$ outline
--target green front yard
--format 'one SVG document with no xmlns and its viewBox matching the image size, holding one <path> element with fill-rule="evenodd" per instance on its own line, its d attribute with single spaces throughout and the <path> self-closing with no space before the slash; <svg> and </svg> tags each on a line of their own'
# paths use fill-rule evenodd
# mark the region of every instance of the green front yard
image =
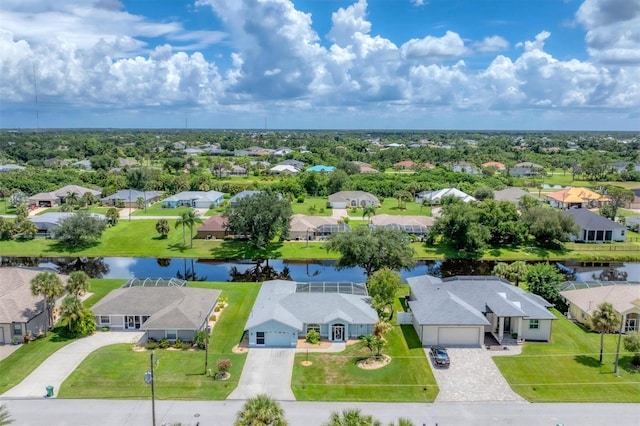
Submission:
<svg viewBox="0 0 640 426">
<path fill-rule="evenodd" d="M 332 401 L 381 401 L 392 402 L 411 401 L 432 402 L 438 394 L 438 388 L 423 349 L 414 328 L 410 325 L 396 326 L 384 336 L 388 343 L 381 352 L 392 357 L 391 363 L 377 370 L 365 370 L 358 367 L 356 362 L 371 355 L 370 351 L 359 344 L 348 345 L 344 352 L 336 353 L 300 353 L 296 355 L 292 380 L 292 388 L 297 400 Z M 313 363 L 305 368 L 301 363 L 307 359 Z"/>
<path fill-rule="evenodd" d="M 558 320 L 553 322 L 552 343 L 525 343 L 522 354 L 517 356 L 494 357 L 495 362 L 513 389 L 530 402 L 640 402 L 640 371 L 634 371 L 628 367 L 632 354 L 621 352 L 618 377 L 612 372 L 617 340 L 617 335 L 605 335 L 605 353 L 602 366 L 598 363 L 600 338 L 598 334 L 587 332 L 555 311 Z"/>
<path fill-rule="evenodd" d="M 71 212 L 77 212 L 81 211 L 86 212 L 97 214 L 101 214 L 105 215 L 107 211 L 108 211 L 110 207 L 106 207 L 96 205 L 92 206 L 83 208 L 75 209 Z M 63 211 L 61 207 L 51 207 L 53 208 L 48 208 L 37 213 L 36 215 L 41 215 L 46 213 L 59 212 Z"/>
<path fill-rule="evenodd" d="M 224 381 L 216 381 L 204 374 L 204 362 L 205 352 L 201 350 L 156 350 L 155 355 L 160 361 L 155 373 L 156 383 L 155 392 L 158 399 L 225 399 L 237 385 L 247 355 L 233 353 L 232 349 L 239 341 L 242 336 L 245 323 L 261 285 L 252 283 L 217 283 L 189 282 L 190 287 L 214 288 L 222 290 L 222 297 L 227 297 L 229 304 L 220 317 L 213 330 L 209 350 L 209 368 L 215 371 L 217 361 L 226 357 L 232 361 L 231 379 Z M 102 348 L 90 354 L 62 385 L 58 397 L 63 398 L 116 398 L 143 399 L 150 398 L 150 388 L 144 383 L 143 376 L 149 365 L 149 351 L 133 352 L 131 345 L 119 344 Z"/>
<path fill-rule="evenodd" d="M 304 202 L 299 204 L 295 199 L 291 204 L 293 214 L 299 214 L 321 216 L 332 216 L 332 209 L 327 207 L 327 203 L 328 199 L 325 197 L 305 197 Z"/>
</svg>

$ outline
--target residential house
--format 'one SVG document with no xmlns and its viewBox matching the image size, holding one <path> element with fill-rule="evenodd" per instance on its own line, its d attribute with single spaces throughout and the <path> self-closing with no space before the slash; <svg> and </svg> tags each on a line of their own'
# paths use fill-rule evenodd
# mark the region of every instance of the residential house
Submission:
<svg viewBox="0 0 640 426">
<path fill-rule="evenodd" d="M 327 173 L 335 171 L 335 167 L 333 166 L 318 165 L 314 165 L 314 166 L 308 168 L 306 171 L 311 172 L 325 172 Z"/>
<path fill-rule="evenodd" d="M 416 164 L 416 163 L 411 160 L 405 160 L 396 163 L 392 166 L 396 169 L 405 170 L 410 170 L 414 168 Z"/>
<path fill-rule="evenodd" d="M 346 232 L 350 231 L 349 225 L 345 223 L 341 223 L 338 219 L 332 217 L 320 216 L 309 216 L 301 214 L 295 214 L 291 217 L 289 229 L 289 239 L 294 240 L 308 240 L 325 239 L 332 234 L 338 232 Z"/>
<path fill-rule="evenodd" d="M 545 201 L 546 202 L 553 207 L 564 209 L 579 208 L 593 208 L 600 207 L 608 202 L 608 198 L 600 194 L 585 188 L 575 187 L 566 188 L 559 191 L 547 194 Z"/>
<path fill-rule="evenodd" d="M 625 218 L 625 224 L 628 229 L 633 231 L 636 232 L 640 231 L 640 216 L 630 216 Z"/>
<path fill-rule="evenodd" d="M 352 163 L 356 165 L 359 169 L 360 174 L 369 174 L 380 173 L 376 169 L 371 166 L 371 164 L 359 161 L 352 161 Z"/>
<path fill-rule="evenodd" d="M 193 156 L 194 155 L 200 155 L 205 154 L 205 150 L 200 148 L 185 148 L 184 151 L 185 155 Z"/>
<path fill-rule="evenodd" d="M 582 242 L 620 242 L 625 241 L 626 229 L 624 225 L 612 221 L 605 217 L 585 209 L 572 208 L 564 211 L 565 214 L 572 217 L 579 228 L 578 234 L 570 237 L 571 241 Z"/>
<path fill-rule="evenodd" d="M 640 209 L 640 188 L 631 189 L 631 190 L 634 195 L 634 198 L 632 202 L 631 203 L 630 208 L 635 209 Z"/>
<path fill-rule="evenodd" d="M 236 164 L 231 164 L 229 168 L 223 171 L 223 174 L 227 176 L 246 176 L 248 173 L 247 169 L 243 167 Z"/>
<path fill-rule="evenodd" d="M 36 225 L 38 233 L 49 236 L 52 230 L 60 225 L 60 222 L 76 214 L 72 212 L 47 212 L 42 214 L 34 216 L 30 216 L 28 219 Z M 101 214 L 91 213 L 91 216 L 98 219 L 106 221 L 106 216 Z"/>
<path fill-rule="evenodd" d="M 48 316 L 43 295 L 33 295 L 31 291 L 31 282 L 40 271 L 39 270 L 11 267 L 1 267 L 0 272 L 0 344 L 10 343 L 14 337 L 22 344 L 27 333 L 34 337 L 45 331 L 48 325 Z M 66 284 L 67 276 L 59 275 L 62 282 Z"/>
<path fill-rule="evenodd" d="M 541 171 L 545 168 L 541 165 L 536 163 L 528 162 L 519 162 L 514 165 L 514 167 L 519 168 L 519 167 L 524 168 L 533 169 L 537 169 Z"/>
<path fill-rule="evenodd" d="M 377 197 L 370 193 L 362 191 L 341 191 L 336 193 L 329 195 L 328 199 L 332 208 L 364 207 L 369 206 L 377 207 L 380 203 Z"/>
<path fill-rule="evenodd" d="M 272 174 L 289 175 L 293 175 L 298 173 L 301 171 L 300 170 L 293 166 L 289 165 L 277 165 L 268 170 Z"/>
<path fill-rule="evenodd" d="M 552 322 L 556 318 L 548 309 L 551 305 L 544 299 L 515 286 L 500 278 L 487 276 L 461 276 L 442 279 L 427 275 L 406 278 L 410 288 L 410 298 L 408 302 L 413 318 L 413 324 L 423 345 L 445 345 L 478 346 L 483 344 L 486 334 L 490 334 L 500 344 L 513 338 L 538 341 L 549 341 L 551 336 Z"/>
<path fill-rule="evenodd" d="M 224 193 L 213 190 L 211 191 L 184 191 L 162 200 L 162 207 L 169 208 L 183 207 L 183 206 L 195 208 L 209 209 L 211 206 L 215 206 L 221 203 L 224 199 Z"/>
<path fill-rule="evenodd" d="M 133 189 L 124 189 L 101 199 L 101 204 L 108 206 L 121 206 L 127 208 L 140 208 L 139 199 L 142 201 L 142 207 L 147 207 L 160 200 L 162 193 L 158 191 L 141 191 Z"/>
<path fill-rule="evenodd" d="M 216 214 L 211 216 L 201 225 L 197 229 L 197 233 L 195 238 L 200 239 L 205 239 L 210 240 L 221 239 L 225 238 L 228 234 L 227 230 L 228 226 L 228 219 L 221 214 Z"/>
<path fill-rule="evenodd" d="M 229 205 L 233 205 L 237 204 L 238 201 L 246 197 L 248 197 L 256 195 L 262 192 L 263 191 L 251 190 L 244 190 L 237 194 L 232 197 L 229 201 Z"/>
<path fill-rule="evenodd" d="M 23 170 L 26 168 L 23 166 L 18 165 L 14 164 L 0 164 L 0 173 L 3 172 L 7 172 Z"/>
<path fill-rule="evenodd" d="M 499 201 L 508 201 L 513 203 L 518 204 L 523 197 L 531 197 L 537 199 L 530 193 L 522 189 L 515 187 L 509 187 L 502 190 L 494 191 L 494 200 Z"/>
<path fill-rule="evenodd" d="M 425 238 L 428 234 L 429 229 L 433 226 L 435 220 L 433 217 L 423 216 L 399 215 L 380 214 L 371 217 L 370 222 L 371 226 L 379 226 L 391 229 L 396 229 L 401 230 L 420 239 Z"/>
<path fill-rule="evenodd" d="M 294 151 L 291 148 L 287 147 L 282 147 L 277 149 L 276 149 L 273 154 L 274 156 L 278 157 L 282 157 Z"/>
<path fill-rule="evenodd" d="M 626 281 L 618 282 L 602 281 L 594 282 L 564 282 L 560 294 L 567 304 L 569 317 L 589 327 L 594 312 L 604 302 L 610 303 L 618 314 L 622 316 L 622 324 L 625 333 L 640 330 L 640 282 Z"/>
<path fill-rule="evenodd" d="M 35 205 L 39 207 L 52 207 L 66 203 L 66 199 L 70 194 L 74 194 L 76 197 L 81 198 L 87 193 L 91 193 L 94 197 L 99 198 L 102 194 L 101 189 L 91 189 L 76 185 L 68 185 L 51 192 L 35 194 L 28 198 L 29 205 Z"/>
<path fill-rule="evenodd" d="M 115 330 L 142 330 L 146 332 L 146 338 L 158 341 L 165 338 L 170 341 L 193 341 L 197 332 L 206 329 L 221 292 L 217 290 L 201 288 L 192 288 L 184 286 L 174 285 L 177 281 L 165 281 L 166 285 L 129 285 L 112 291 L 92 307 L 98 327 L 106 326 Z"/>
<path fill-rule="evenodd" d="M 532 177 L 537 176 L 541 173 L 539 169 L 523 167 L 513 167 L 508 170 L 508 172 L 509 176 L 516 177 Z"/>
<path fill-rule="evenodd" d="M 499 171 L 505 171 L 507 166 L 503 163 L 495 161 L 490 161 L 482 164 L 481 166 L 484 170 L 484 168 L 493 167 Z"/>
<path fill-rule="evenodd" d="M 81 168 L 87 170 L 92 170 L 92 165 L 90 160 L 85 160 L 87 159 L 83 160 L 77 161 L 73 163 L 72 162 L 72 166 L 77 168 Z"/>
<path fill-rule="evenodd" d="M 280 165 L 287 166 L 292 166 L 298 170 L 299 171 L 303 170 L 305 165 L 304 162 L 292 159 L 287 159 L 276 164 L 276 166 Z"/>
<path fill-rule="evenodd" d="M 469 174 L 476 175 L 480 174 L 480 172 L 475 165 L 471 164 L 471 163 L 462 161 L 464 162 L 458 162 L 453 165 L 453 170 L 454 172 L 465 173 Z"/>
<path fill-rule="evenodd" d="M 437 205 L 441 203 L 442 198 L 449 196 L 453 196 L 459 198 L 464 202 L 469 202 L 476 201 L 476 199 L 470 195 L 466 193 L 455 188 L 444 188 L 444 189 L 433 191 L 425 191 L 418 193 L 416 197 L 416 203 L 421 204 L 426 200 L 428 204 L 432 204 Z"/>
<path fill-rule="evenodd" d="M 378 317 L 376 311 L 371 307 L 365 284 L 343 283 L 301 283 L 279 280 L 263 282 L 245 327 L 248 337 L 250 347 L 296 347 L 298 339 L 303 338 L 311 330 L 317 331 L 322 338 L 336 342 L 341 342 L 351 339 L 356 339 L 363 335 L 371 334 Z"/>
<path fill-rule="evenodd" d="M 612 167 L 613 171 L 620 173 L 628 170 L 636 172 L 640 172 L 640 162 L 634 162 L 636 163 L 625 161 L 619 161 L 621 162 L 616 162 L 612 164 Z"/>
</svg>

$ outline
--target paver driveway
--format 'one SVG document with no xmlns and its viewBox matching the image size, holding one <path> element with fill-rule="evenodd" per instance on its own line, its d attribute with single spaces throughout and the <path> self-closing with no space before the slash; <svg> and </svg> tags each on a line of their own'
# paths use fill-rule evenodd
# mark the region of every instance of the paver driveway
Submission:
<svg viewBox="0 0 640 426">
<path fill-rule="evenodd" d="M 61 384 L 90 353 L 104 346 L 120 343 L 137 343 L 142 337 L 144 332 L 100 332 L 78 340 L 63 347 L 51 355 L 20 383 L 0 396 L 4 398 L 36 398 L 43 397 L 46 393 L 46 386 L 54 386 L 54 396 L 56 396 Z"/>
<path fill-rule="evenodd" d="M 295 348 L 251 348 L 248 353 L 237 388 L 231 393 L 227 399 L 248 399 L 254 397 L 259 394 L 266 394 L 277 400 L 296 400 L 291 388 L 291 378 L 295 355 Z"/>
<path fill-rule="evenodd" d="M 424 348 L 430 360 L 434 374 L 440 390 L 435 402 L 479 402 L 502 401 L 524 401 L 520 396 L 513 392 L 495 364 L 487 350 L 483 348 L 448 348 L 451 364 L 449 368 L 434 367 L 429 352 L 429 348 Z"/>
</svg>

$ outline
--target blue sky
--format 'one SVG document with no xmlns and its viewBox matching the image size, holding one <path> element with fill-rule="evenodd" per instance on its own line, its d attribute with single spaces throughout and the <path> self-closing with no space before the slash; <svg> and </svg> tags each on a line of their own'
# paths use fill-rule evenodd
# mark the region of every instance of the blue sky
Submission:
<svg viewBox="0 0 640 426">
<path fill-rule="evenodd" d="M 640 0 L 131 0 L 29 0 L 1 0 L 0 5 L 0 128 L 96 127 L 151 127 L 192 128 L 264 128 L 265 119 L 270 129 L 477 129 L 640 130 Z"/>
</svg>

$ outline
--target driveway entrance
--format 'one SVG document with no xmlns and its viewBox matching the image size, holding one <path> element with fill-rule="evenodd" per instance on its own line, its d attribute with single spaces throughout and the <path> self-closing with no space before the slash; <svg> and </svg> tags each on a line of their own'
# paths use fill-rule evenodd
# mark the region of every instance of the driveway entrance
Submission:
<svg viewBox="0 0 640 426">
<path fill-rule="evenodd" d="M 447 348 L 451 363 L 449 368 L 435 367 L 429 355 L 429 348 L 424 348 L 430 360 L 434 374 L 440 390 L 435 402 L 480 402 L 503 401 L 524 401 L 520 396 L 513 392 L 495 364 L 487 350 L 483 348 Z"/>
<path fill-rule="evenodd" d="M 295 348 L 251 348 L 248 353 L 237 388 L 231 393 L 227 399 L 248 399 L 254 397 L 259 394 L 266 394 L 277 400 L 295 400 L 291 387 L 291 378 L 295 355 Z"/>
</svg>

